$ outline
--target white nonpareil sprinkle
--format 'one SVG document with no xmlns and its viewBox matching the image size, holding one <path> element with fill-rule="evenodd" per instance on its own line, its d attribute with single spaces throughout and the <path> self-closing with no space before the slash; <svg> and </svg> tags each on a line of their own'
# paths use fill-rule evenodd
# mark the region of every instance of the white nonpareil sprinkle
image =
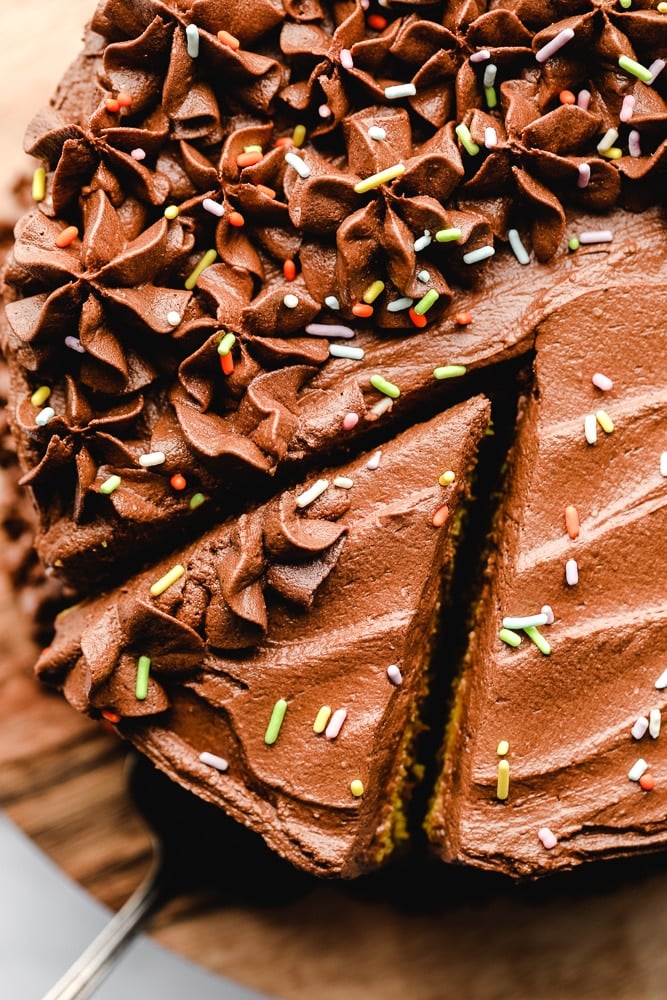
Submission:
<svg viewBox="0 0 667 1000">
<path fill-rule="evenodd" d="M 165 454 L 159 450 L 155 452 L 142 454 L 139 458 L 140 465 L 145 468 L 149 468 L 163 464 L 165 462 L 166 458 Z"/>
<path fill-rule="evenodd" d="M 144 149 L 139 147 L 132 149 L 130 154 L 135 160 L 139 161 L 143 161 L 146 157 L 146 153 Z"/>
<path fill-rule="evenodd" d="M 497 66 L 491 63 L 485 67 L 483 75 L 483 86 L 486 88 L 492 88 L 495 83 L 497 72 Z"/>
<path fill-rule="evenodd" d="M 223 217 L 225 210 L 223 205 L 209 198 L 205 198 L 202 202 L 202 208 L 209 213 L 218 217 Z"/>
<path fill-rule="evenodd" d="M 391 410 L 393 406 L 393 400 L 387 396 L 380 400 L 372 407 L 370 412 L 376 417 L 380 417 Z"/>
<path fill-rule="evenodd" d="M 653 708 L 649 714 L 649 733 L 651 737 L 655 739 L 659 736 L 661 727 L 661 713 L 659 708 Z"/>
<path fill-rule="evenodd" d="M 607 376 L 602 373 L 597 372 L 592 375 L 592 382 L 594 386 L 602 391 L 610 391 L 613 387 L 613 381 Z"/>
<path fill-rule="evenodd" d="M 577 585 L 579 579 L 578 566 L 576 560 L 570 559 L 566 561 L 565 570 L 565 575 L 568 586 L 572 586 Z"/>
<path fill-rule="evenodd" d="M 416 96 L 417 91 L 414 84 L 401 84 L 386 87 L 384 91 L 385 98 L 388 100 L 394 100 L 406 97 Z"/>
<path fill-rule="evenodd" d="M 329 486 L 329 481 L 325 479 L 319 479 L 312 486 L 297 497 L 296 502 L 297 507 L 303 509 L 319 497 Z"/>
<path fill-rule="evenodd" d="M 618 130 L 614 128 L 609 128 L 601 140 L 597 143 L 597 151 L 600 153 L 607 151 L 612 147 L 618 138 Z"/>
<path fill-rule="evenodd" d="M 45 426 L 55 415 L 55 411 L 51 406 L 47 406 L 38 413 L 35 418 L 35 423 L 39 426 Z"/>
<path fill-rule="evenodd" d="M 366 468 L 372 471 L 377 470 L 380 464 L 382 454 L 381 450 L 377 450 L 374 454 L 368 461 L 366 464 Z"/>
<path fill-rule="evenodd" d="M 661 452 L 659 464 L 660 475 L 667 478 L 667 451 Z"/>
<path fill-rule="evenodd" d="M 414 243 L 414 248 L 415 252 L 419 252 L 427 248 L 432 242 L 432 238 L 429 230 L 425 230 L 423 235 L 417 239 Z"/>
<path fill-rule="evenodd" d="M 390 312 L 397 312 L 407 310 L 413 305 L 414 299 L 409 297 L 402 297 L 387 304 L 387 310 Z"/>
<path fill-rule="evenodd" d="M 510 246 L 518 262 L 522 265 L 526 265 L 530 263 L 530 257 L 522 242 L 518 230 L 514 229 L 509 229 L 507 235 Z"/>
<path fill-rule="evenodd" d="M 310 323 L 305 328 L 306 333 L 313 336 L 330 337 L 349 339 L 355 337 L 355 331 L 348 327 L 337 324 L 328 324 Z"/>
<path fill-rule="evenodd" d="M 494 255 L 495 251 L 494 246 L 487 245 L 468 252 L 463 255 L 463 262 L 469 265 L 480 262 Z"/>
<path fill-rule="evenodd" d="M 586 441 L 590 445 L 596 444 L 597 440 L 597 422 L 595 414 L 587 414 L 584 419 L 584 432 Z"/>
<path fill-rule="evenodd" d="M 395 663 L 387 667 L 387 676 L 391 683 L 396 686 L 400 686 L 402 684 L 403 680 L 402 674 L 399 668 Z"/>
<path fill-rule="evenodd" d="M 654 61 L 650 64 L 648 68 L 651 74 L 651 79 L 649 85 L 652 85 L 663 70 L 666 64 L 664 60 L 659 58 Z"/>
<path fill-rule="evenodd" d="M 327 307 L 333 310 L 340 310 L 340 304 L 338 299 L 334 295 L 330 295 L 325 297 L 324 302 Z"/>
<path fill-rule="evenodd" d="M 629 780 L 638 781 L 648 769 L 648 764 L 643 758 L 639 758 L 632 767 L 628 773 Z"/>
<path fill-rule="evenodd" d="M 539 614 L 518 617 L 507 617 L 503 618 L 502 623 L 503 628 L 508 628 L 513 630 L 526 628 L 531 626 L 536 627 L 542 626 L 548 624 L 548 618 L 546 614 L 542 612 Z"/>
<path fill-rule="evenodd" d="M 294 168 L 301 178 L 305 179 L 309 177 L 311 173 L 310 167 L 302 160 L 300 156 L 292 152 L 285 153 L 285 161 Z"/>
<path fill-rule="evenodd" d="M 490 59 L 490 52 L 486 49 L 480 49 L 469 57 L 470 62 L 475 63 L 482 62 Z"/>
<path fill-rule="evenodd" d="M 345 48 L 341 49 L 340 56 L 340 61 L 342 66 L 347 69 L 352 69 L 354 65 L 353 60 L 352 54 L 350 50 Z"/>
<path fill-rule="evenodd" d="M 591 169 L 589 163 L 583 163 L 579 165 L 578 170 L 577 187 L 582 188 L 587 187 L 590 181 L 591 173 Z"/>
<path fill-rule="evenodd" d="M 283 299 L 283 303 L 286 307 L 290 309 L 294 309 L 298 307 L 299 303 L 299 299 L 295 294 L 291 293 L 287 293 Z"/>
<path fill-rule="evenodd" d="M 226 771 L 228 768 L 228 763 L 224 758 L 205 751 L 199 755 L 199 760 L 204 764 L 212 767 L 220 771 Z"/>
<path fill-rule="evenodd" d="M 331 344 L 329 347 L 329 354 L 333 357 L 354 360 L 362 360 L 365 355 L 365 351 L 361 348 L 340 344 Z"/>
<path fill-rule="evenodd" d="M 551 625 L 554 623 L 555 619 L 554 613 L 550 605 L 544 605 L 541 609 L 541 613 L 546 616 L 546 624 Z"/>
<path fill-rule="evenodd" d="M 347 710 L 343 708 L 342 709 L 338 709 L 333 713 L 325 731 L 325 735 L 327 739 L 335 739 L 339 734 L 347 715 Z"/>
<path fill-rule="evenodd" d="M 642 739 L 649 727 L 649 720 L 643 716 L 637 717 L 637 719 L 631 729 L 631 735 L 636 740 Z"/>
<path fill-rule="evenodd" d="M 351 489 L 354 485 L 354 481 L 350 478 L 341 476 L 334 479 L 333 482 L 333 486 L 339 488 L 347 490 Z"/>
<path fill-rule="evenodd" d="M 427 283 L 431 280 L 431 276 L 429 272 L 425 270 L 418 271 L 417 277 L 422 283 Z"/>
<path fill-rule="evenodd" d="M 381 141 L 385 139 L 387 134 L 385 129 L 379 126 L 375 125 L 371 125 L 368 130 L 369 137 L 377 141 Z"/>
<path fill-rule="evenodd" d="M 579 241 L 581 245 L 588 245 L 602 243 L 612 242 L 613 238 L 613 233 L 609 230 L 599 230 L 597 231 L 586 231 L 579 234 Z"/>
<path fill-rule="evenodd" d="M 80 340 L 72 335 L 67 335 L 64 339 L 65 346 L 81 354 L 86 353 L 86 351 Z"/>
<path fill-rule="evenodd" d="M 658 690 L 662 690 L 667 688 L 667 669 L 665 669 L 655 682 L 654 687 Z"/>
<path fill-rule="evenodd" d="M 170 311 L 167 315 L 167 321 L 171 326 L 176 327 L 181 324 L 181 316 L 176 310 Z"/>
<path fill-rule="evenodd" d="M 548 827 L 543 827 L 538 832 L 538 837 L 542 843 L 545 849 L 549 850 L 556 846 L 558 842 L 556 837 Z"/>
<path fill-rule="evenodd" d="M 498 141 L 496 129 L 490 126 L 486 126 L 484 132 L 484 144 L 486 149 L 494 149 Z"/>
</svg>

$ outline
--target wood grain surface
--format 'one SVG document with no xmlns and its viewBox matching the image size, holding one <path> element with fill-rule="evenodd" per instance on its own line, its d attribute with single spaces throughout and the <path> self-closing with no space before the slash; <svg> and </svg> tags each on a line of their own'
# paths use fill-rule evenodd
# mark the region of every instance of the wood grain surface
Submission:
<svg viewBox="0 0 667 1000">
<path fill-rule="evenodd" d="M 382 876 L 349 883 L 294 880 L 275 885 L 271 900 L 244 896 L 237 884 L 232 899 L 222 884 L 203 884 L 181 894 L 154 919 L 150 931 L 160 942 L 218 972 L 272 996 L 302 1000 L 446 1000 L 460 997 L 475 1000 L 553 1000 L 572 997 L 594 1000 L 658 1000 L 667 996 L 667 872 L 664 854 L 652 858 L 592 868 L 535 885 L 517 886 L 472 872 L 400 867 Z M 30 607 L 19 607 L 2 569 L 6 560 L 0 560 L 0 805 L 60 867 L 102 901 L 115 909 L 138 883 L 148 864 L 151 848 L 149 832 L 126 789 L 124 771 L 125 749 L 113 733 L 78 715 L 57 696 L 41 689 L 31 674 L 36 652 L 29 638 Z M 78 47 L 82 25 L 94 7 L 90 0 L 25 0 L 15 3 L 0 4 L 0 82 L 0 218 L 16 213 L 12 184 L 29 163 L 20 151 L 22 133 L 31 114 L 46 100 Z M 199 847 L 214 867 L 229 845 L 204 830 Z M 231 859 L 242 879 L 253 880 L 248 861 L 241 852 Z"/>
</svg>

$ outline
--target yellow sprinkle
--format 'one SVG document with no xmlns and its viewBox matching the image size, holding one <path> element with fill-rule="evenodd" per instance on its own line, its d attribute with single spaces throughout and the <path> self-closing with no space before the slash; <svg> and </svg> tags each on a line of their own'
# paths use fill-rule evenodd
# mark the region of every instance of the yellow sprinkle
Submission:
<svg viewBox="0 0 667 1000">
<path fill-rule="evenodd" d="M 623 155 L 623 152 L 621 148 L 612 146 L 608 149 L 598 151 L 599 155 L 605 158 L 612 160 L 620 159 Z"/>
<path fill-rule="evenodd" d="M 438 481 L 441 486 L 445 486 L 449 485 L 453 483 L 455 479 L 455 474 L 451 469 L 442 473 L 439 478 Z"/>
<path fill-rule="evenodd" d="M 497 753 L 500 757 L 504 757 L 509 751 L 509 742 L 506 740 L 502 740 L 498 742 Z"/>
<path fill-rule="evenodd" d="M 498 763 L 497 792 L 497 798 L 500 800 L 506 800 L 508 796 L 509 792 L 510 764 L 505 758 Z"/>
<path fill-rule="evenodd" d="M 185 287 L 188 291 L 194 289 L 201 274 L 205 269 L 214 263 L 217 258 L 217 253 L 215 249 L 210 249 L 205 253 L 189 276 L 185 282 Z"/>
<path fill-rule="evenodd" d="M 302 146 L 306 138 L 306 128 L 303 124 L 299 124 L 295 126 L 293 132 L 292 139 L 294 146 L 298 148 Z"/>
<path fill-rule="evenodd" d="M 44 200 L 46 193 L 46 171 L 44 167 L 39 167 L 34 170 L 32 181 L 32 197 L 35 202 L 40 202 Z"/>
<path fill-rule="evenodd" d="M 662 14 L 667 14 L 667 2 L 660 2 L 657 6 L 657 11 Z"/>
<path fill-rule="evenodd" d="M 362 796 L 364 792 L 364 787 L 363 782 L 359 779 L 354 779 L 350 784 L 350 790 L 353 796 L 358 797 Z"/>
<path fill-rule="evenodd" d="M 614 428 L 614 424 L 611 417 L 609 415 L 605 410 L 599 409 L 595 414 L 597 421 L 605 433 L 609 434 L 613 432 Z"/>
<path fill-rule="evenodd" d="M 262 153 L 263 151 L 262 146 L 254 144 L 252 145 L 244 146 L 244 152 L 248 153 L 257 152 Z"/>
<path fill-rule="evenodd" d="M 322 706 L 318 712 L 313 725 L 313 731 L 317 734 L 324 732 L 328 723 L 332 710 L 330 706 Z"/>
<path fill-rule="evenodd" d="M 354 188 L 355 192 L 361 194 L 369 191 L 393 180 L 402 175 L 405 171 L 406 167 L 402 164 L 398 163 L 393 166 L 372 175 L 356 184 Z"/>
<path fill-rule="evenodd" d="M 380 280 L 376 280 L 364 291 L 362 298 L 364 303 L 371 304 L 375 301 L 384 290 L 385 286 L 384 282 Z"/>
<path fill-rule="evenodd" d="M 34 391 L 30 400 L 32 405 L 38 407 L 42 407 L 44 403 L 48 400 L 51 394 L 51 389 L 47 386 L 43 385 Z"/>
<path fill-rule="evenodd" d="M 184 575 L 185 569 L 183 565 L 177 564 L 162 577 L 150 587 L 150 592 L 152 596 L 157 597 L 163 593 L 173 584 Z"/>
<path fill-rule="evenodd" d="M 169 220 L 173 220 L 178 217 L 179 213 L 179 208 L 175 205 L 170 205 L 165 208 L 164 213 L 164 217 Z"/>
</svg>

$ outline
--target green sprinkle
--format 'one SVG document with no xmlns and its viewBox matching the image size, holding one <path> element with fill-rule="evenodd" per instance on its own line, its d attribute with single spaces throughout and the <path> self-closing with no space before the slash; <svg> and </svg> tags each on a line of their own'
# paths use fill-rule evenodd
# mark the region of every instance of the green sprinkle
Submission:
<svg viewBox="0 0 667 1000">
<path fill-rule="evenodd" d="M 279 734 L 285 715 L 287 708 L 287 701 L 283 699 L 279 699 L 275 704 L 267 727 L 264 739 L 267 745 L 271 745 L 275 743 Z"/>
<path fill-rule="evenodd" d="M 189 507 L 193 510 L 199 507 L 205 502 L 206 498 L 203 493 L 195 493 L 191 498 L 189 502 Z"/>
<path fill-rule="evenodd" d="M 486 87 L 484 89 L 486 101 L 489 109 L 495 108 L 497 105 L 497 97 L 496 92 L 494 87 Z"/>
<path fill-rule="evenodd" d="M 568 242 L 568 248 L 570 251 L 574 251 L 578 250 L 580 246 L 580 240 L 576 237 L 571 237 Z"/>
<path fill-rule="evenodd" d="M 109 495 L 115 491 L 121 484 L 121 477 L 117 475 L 110 475 L 100 486 L 100 492 L 106 495 Z"/>
<path fill-rule="evenodd" d="M 138 658 L 135 692 L 135 695 L 138 700 L 145 700 L 147 696 L 149 675 L 151 661 L 148 656 L 143 655 Z"/>
<path fill-rule="evenodd" d="M 619 4 L 624 10 L 630 9 L 632 1 L 633 0 L 619 0 Z"/>
<path fill-rule="evenodd" d="M 164 213 L 164 217 L 169 220 L 173 220 L 177 218 L 179 214 L 179 208 L 175 205 L 170 205 L 165 208 Z"/>
<path fill-rule="evenodd" d="M 652 71 L 635 60 L 621 54 L 618 59 L 618 63 L 621 68 L 632 75 L 633 75 L 645 83 L 651 83 L 653 76 Z"/>
<path fill-rule="evenodd" d="M 479 145 L 473 141 L 471 134 L 468 128 L 465 124 L 461 123 L 455 127 L 455 132 L 466 151 L 472 156 L 477 155 L 480 151 Z"/>
<path fill-rule="evenodd" d="M 32 181 L 32 197 L 35 202 L 39 202 L 43 201 L 46 195 L 46 171 L 44 167 L 39 167 L 34 170 Z"/>
<path fill-rule="evenodd" d="M 428 290 L 425 294 L 414 307 L 415 314 L 419 315 L 423 315 L 436 303 L 440 296 L 434 288 Z"/>
<path fill-rule="evenodd" d="M 524 631 L 546 657 L 551 653 L 551 647 L 549 643 L 546 639 L 535 626 L 528 626 L 523 629 Z"/>
<path fill-rule="evenodd" d="M 462 230 L 458 228 L 450 228 L 446 229 L 443 229 L 436 232 L 435 237 L 436 241 L 442 243 L 457 241 L 462 238 Z"/>
<path fill-rule="evenodd" d="M 224 356 L 228 355 L 236 342 L 236 336 L 232 333 L 226 333 L 224 337 L 221 340 L 218 346 L 217 351 L 219 355 Z"/>
<path fill-rule="evenodd" d="M 214 263 L 217 258 L 217 253 L 215 249 L 209 249 L 202 257 L 185 282 L 185 287 L 188 291 L 194 289 L 200 276 L 205 269 Z"/>
<path fill-rule="evenodd" d="M 439 380 L 466 375 L 467 369 L 464 365 L 444 365 L 446 366 L 437 367 L 433 372 L 434 377 Z"/>
<path fill-rule="evenodd" d="M 41 386 L 33 392 L 30 400 L 32 405 L 38 407 L 42 407 L 49 398 L 51 394 L 51 389 L 47 386 Z"/>
<path fill-rule="evenodd" d="M 375 374 L 370 377 L 370 384 L 377 390 L 393 399 L 397 399 L 400 395 L 400 389 L 394 384 L 385 379 L 384 377 L 378 374 Z"/>
<path fill-rule="evenodd" d="M 185 568 L 181 564 L 177 564 L 150 587 L 150 592 L 152 596 L 159 596 L 163 593 L 173 584 L 185 574 Z"/>
<path fill-rule="evenodd" d="M 503 628 L 498 632 L 498 637 L 504 642 L 514 648 L 518 647 L 522 640 L 519 634 L 507 628 Z"/>
</svg>

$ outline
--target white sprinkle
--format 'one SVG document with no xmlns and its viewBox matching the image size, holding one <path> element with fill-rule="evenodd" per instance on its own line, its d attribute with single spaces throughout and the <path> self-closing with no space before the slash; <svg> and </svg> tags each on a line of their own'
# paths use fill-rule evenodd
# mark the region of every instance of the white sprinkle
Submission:
<svg viewBox="0 0 667 1000">
<path fill-rule="evenodd" d="M 167 315 L 167 321 L 171 326 L 176 327 L 181 323 L 182 317 L 176 310 L 170 311 Z"/>
<path fill-rule="evenodd" d="M 597 440 L 597 422 L 595 414 L 587 414 L 584 419 L 584 427 L 585 439 L 589 445 L 594 445 Z"/>
<path fill-rule="evenodd" d="M 579 165 L 578 170 L 577 186 L 580 188 L 585 188 L 589 184 L 591 175 L 591 166 L 587 163 L 583 163 Z"/>
<path fill-rule="evenodd" d="M 496 129 L 490 126 L 486 126 L 484 132 L 484 144 L 486 149 L 493 149 L 497 144 L 498 139 Z"/>
<path fill-rule="evenodd" d="M 575 33 L 572 28 L 565 28 L 558 33 L 554 38 L 539 49 L 535 54 L 536 61 L 540 63 L 544 62 L 573 38 Z"/>
<path fill-rule="evenodd" d="M 467 264 L 474 264 L 482 261 L 494 255 L 495 251 L 493 246 L 487 245 L 468 252 L 463 255 L 463 262 Z"/>
<path fill-rule="evenodd" d="M 348 339 L 355 337 L 355 331 L 348 327 L 337 324 L 324 324 L 312 323 L 305 326 L 305 331 L 308 335 L 323 337 L 332 337 Z"/>
<path fill-rule="evenodd" d="M 507 235 L 510 246 L 518 262 L 523 265 L 526 265 L 530 263 L 530 257 L 521 240 L 518 230 L 514 229 L 509 229 Z"/>
<path fill-rule="evenodd" d="M 475 63 L 482 62 L 490 59 L 490 52 L 486 49 L 480 49 L 469 57 L 470 62 Z"/>
<path fill-rule="evenodd" d="M 413 305 L 414 299 L 409 297 L 403 297 L 387 304 L 386 308 L 390 312 L 397 312 L 407 310 Z"/>
<path fill-rule="evenodd" d="M 643 716 L 637 717 L 637 719 L 631 729 L 631 735 L 636 740 L 641 740 L 649 728 L 649 720 Z"/>
<path fill-rule="evenodd" d="M 382 454 L 381 450 L 377 450 L 373 455 L 366 464 L 366 468 L 372 471 L 377 470 L 380 464 Z"/>
<path fill-rule="evenodd" d="M 655 708 L 650 711 L 649 716 L 649 733 L 651 737 L 655 739 L 659 736 L 661 727 L 661 713 L 659 708 Z"/>
<path fill-rule="evenodd" d="M 296 502 L 297 507 L 303 509 L 319 497 L 329 486 L 329 481 L 325 479 L 319 479 L 312 486 L 297 497 Z"/>
<path fill-rule="evenodd" d="M 352 55 L 350 49 L 342 49 L 340 53 L 340 60 L 341 64 L 344 68 L 349 70 L 353 68 L 354 64 Z"/>
<path fill-rule="evenodd" d="M 374 405 L 370 411 L 374 416 L 379 417 L 390 411 L 393 406 L 393 401 L 389 396 L 385 396 Z"/>
<path fill-rule="evenodd" d="M 140 161 L 144 160 L 146 156 L 146 152 L 141 148 L 136 148 L 131 151 L 131 155 L 135 160 Z"/>
<path fill-rule="evenodd" d="M 299 303 L 299 299 L 295 294 L 291 293 L 287 293 L 283 299 L 283 303 L 286 307 L 290 309 L 294 309 L 298 307 Z"/>
<path fill-rule="evenodd" d="M 318 112 L 319 116 L 324 119 L 330 117 L 332 114 L 331 108 L 326 104 L 319 105 Z"/>
<path fill-rule="evenodd" d="M 550 605 L 545 605 L 541 608 L 541 612 L 546 618 L 546 625 L 552 625 L 555 620 L 555 616 L 553 611 Z"/>
<path fill-rule="evenodd" d="M 424 283 L 428 283 L 431 279 L 430 273 L 426 270 L 420 270 L 417 275 L 418 280 Z"/>
<path fill-rule="evenodd" d="M 643 759 L 639 758 L 632 767 L 628 773 L 629 780 L 638 781 L 648 768 L 647 762 Z"/>
<path fill-rule="evenodd" d="M 163 464 L 165 462 L 166 458 L 165 454 L 159 450 L 155 452 L 142 454 L 139 458 L 140 465 L 145 468 L 149 468 Z"/>
<path fill-rule="evenodd" d="M 565 570 L 566 581 L 569 586 L 573 586 L 577 584 L 579 579 L 578 568 L 577 562 L 573 558 L 566 561 Z"/>
<path fill-rule="evenodd" d="M 71 335 L 67 335 L 64 339 L 65 346 L 81 354 L 86 353 L 86 350 L 79 339 Z"/>
<path fill-rule="evenodd" d="M 583 88 L 577 95 L 577 106 L 584 110 L 588 110 L 590 104 L 591 98 L 591 92 Z"/>
<path fill-rule="evenodd" d="M 667 688 L 667 670 L 666 668 L 656 681 L 654 685 L 657 690 L 662 690 Z"/>
<path fill-rule="evenodd" d="M 661 476 L 662 476 L 667 478 L 667 451 L 665 451 L 660 454 L 659 467 Z"/>
<path fill-rule="evenodd" d="M 35 423 L 39 426 L 45 426 L 49 421 L 55 417 L 55 411 L 51 406 L 47 406 L 38 413 L 35 418 Z"/>
<path fill-rule="evenodd" d="M 636 101 L 635 97 L 629 94 L 624 97 L 621 109 L 619 115 L 620 120 L 626 124 L 632 117 Z"/>
<path fill-rule="evenodd" d="M 327 307 L 333 310 L 340 310 L 340 304 L 338 298 L 332 295 L 328 295 L 330 296 L 326 296 L 324 302 Z"/>
<path fill-rule="evenodd" d="M 340 476 L 333 480 L 333 486 L 339 488 L 347 490 L 351 489 L 354 485 L 354 481 L 350 478 Z"/>
<path fill-rule="evenodd" d="M 492 88 L 495 83 L 497 72 L 497 66 L 491 63 L 485 67 L 483 75 L 483 84 L 484 88 Z"/>
<path fill-rule="evenodd" d="M 224 758 L 205 751 L 199 755 L 199 761 L 220 771 L 226 771 L 228 768 L 228 763 Z"/>
<path fill-rule="evenodd" d="M 188 55 L 193 59 L 198 57 L 200 44 L 199 31 L 196 25 L 190 23 L 186 28 L 187 50 Z"/>
<path fill-rule="evenodd" d="M 296 170 L 300 177 L 304 179 L 309 177 L 311 173 L 310 167 L 302 160 L 300 156 L 292 152 L 285 153 L 285 161 Z"/>
<path fill-rule="evenodd" d="M 400 686 L 402 684 L 403 680 L 402 674 L 399 668 L 396 664 L 391 664 L 393 665 L 388 666 L 386 672 L 390 682 L 396 686 Z"/>
<path fill-rule="evenodd" d="M 601 140 L 597 143 L 597 151 L 600 153 L 607 151 L 612 147 L 618 138 L 618 130 L 614 128 L 609 128 Z"/>
<path fill-rule="evenodd" d="M 543 625 L 549 624 L 547 614 L 543 613 L 533 615 L 518 617 L 507 617 L 503 618 L 502 623 L 503 627 L 514 630 L 529 627 L 539 627 Z"/>
<path fill-rule="evenodd" d="M 205 198 L 202 202 L 203 209 L 213 215 L 221 218 L 224 214 L 225 210 L 223 205 L 210 198 Z"/>
<path fill-rule="evenodd" d="M 601 373 L 597 372 L 592 375 L 592 382 L 595 387 L 603 391 L 610 391 L 613 386 L 613 381 L 607 376 Z"/>
<path fill-rule="evenodd" d="M 549 850 L 556 846 L 558 842 L 556 837 L 548 827 L 543 827 L 538 832 L 538 837 L 542 843 L 545 849 Z"/>
<path fill-rule="evenodd" d="M 636 130 L 631 130 L 628 135 L 628 150 L 631 156 L 636 158 L 642 156 L 640 133 Z"/>
<path fill-rule="evenodd" d="M 609 230 L 600 230 L 596 231 L 586 231 L 579 234 L 579 240 L 580 244 L 585 245 L 611 242 L 613 239 L 613 233 Z"/>
<path fill-rule="evenodd" d="M 422 250 L 427 248 L 432 242 L 432 238 L 429 230 L 424 230 L 424 234 L 414 242 L 414 249 L 416 253 Z"/>
<path fill-rule="evenodd" d="M 393 100 L 416 95 L 416 88 L 414 84 L 400 84 L 402 85 L 387 86 L 384 91 L 385 98 L 388 100 Z"/>
<path fill-rule="evenodd" d="M 648 66 L 649 71 L 651 74 L 651 80 L 649 81 L 649 85 L 653 84 L 658 76 L 662 72 L 666 65 L 665 60 L 658 58 Z"/>
<path fill-rule="evenodd" d="M 342 709 L 338 709 L 333 713 L 325 731 L 325 735 L 327 739 L 335 739 L 338 735 L 347 716 L 347 710 L 343 708 Z"/>
<path fill-rule="evenodd" d="M 369 137 L 377 141 L 381 141 L 385 139 L 387 134 L 385 129 L 379 126 L 375 125 L 371 125 L 368 130 Z"/>
<path fill-rule="evenodd" d="M 362 360 L 365 355 L 365 351 L 361 348 L 338 344 L 331 344 L 329 348 L 329 353 L 331 357 L 355 360 Z"/>
</svg>

